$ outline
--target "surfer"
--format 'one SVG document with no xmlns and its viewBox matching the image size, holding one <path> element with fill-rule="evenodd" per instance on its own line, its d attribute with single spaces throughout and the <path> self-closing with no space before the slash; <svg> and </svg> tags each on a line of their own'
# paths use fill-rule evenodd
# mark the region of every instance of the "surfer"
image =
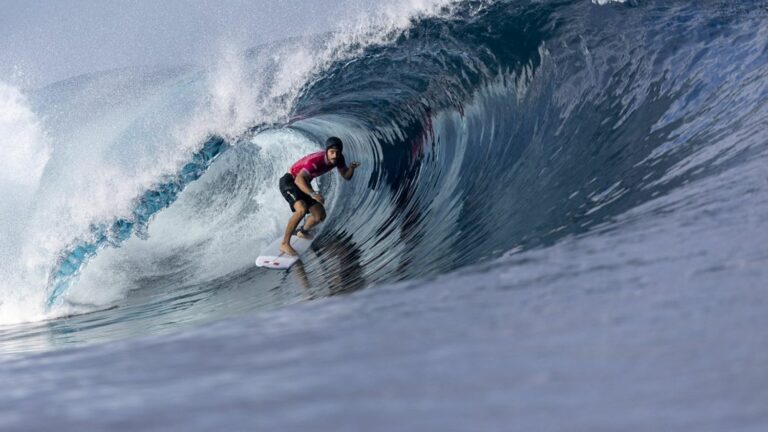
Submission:
<svg viewBox="0 0 768 432">
<path fill-rule="evenodd" d="M 290 244 L 290 239 L 294 232 L 299 238 L 312 239 L 310 231 L 314 226 L 325 220 L 324 198 L 321 194 L 313 190 L 311 186 L 312 179 L 324 174 L 336 167 L 342 177 L 346 180 L 350 180 L 360 163 L 354 162 L 347 166 L 343 154 L 343 142 L 337 137 L 331 137 L 326 140 L 325 150 L 310 154 L 298 160 L 280 180 L 279 184 L 280 192 L 289 204 L 293 213 L 288 222 L 280 248 L 281 251 L 289 255 L 296 256 L 297 253 Z M 303 226 L 297 229 L 299 223 L 307 213 L 311 214 Z"/>
</svg>

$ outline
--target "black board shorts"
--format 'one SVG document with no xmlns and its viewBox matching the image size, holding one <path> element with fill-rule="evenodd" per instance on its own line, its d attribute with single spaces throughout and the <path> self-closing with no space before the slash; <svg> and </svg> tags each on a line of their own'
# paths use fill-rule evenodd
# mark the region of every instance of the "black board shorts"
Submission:
<svg viewBox="0 0 768 432">
<path fill-rule="evenodd" d="M 309 209 L 313 206 L 318 203 L 317 201 L 299 189 L 299 188 L 295 183 L 294 178 L 290 173 L 286 173 L 279 181 L 279 190 L 290 206 L 291 211 L 295 212 L 294 206 L 295 202 L 300 200 L 304 202 L 306 206 L 306 213 L 309 213 Z"/>
</svg>

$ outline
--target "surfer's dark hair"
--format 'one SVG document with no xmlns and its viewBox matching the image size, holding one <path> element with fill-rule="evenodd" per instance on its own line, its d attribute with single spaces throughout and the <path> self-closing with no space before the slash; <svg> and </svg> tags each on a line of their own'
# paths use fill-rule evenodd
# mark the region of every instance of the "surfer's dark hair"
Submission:
<svg viewBox="0 0 768 432">
<path fill-rule="evenodd" d="M 334 136 L 327 139 L 325 145 L 326 151 L 330 150 L 331 149 L 336 149 L 340 152 L 343 152 L 343 144 L 341 140 L 337 137 Z"/>
</svg>

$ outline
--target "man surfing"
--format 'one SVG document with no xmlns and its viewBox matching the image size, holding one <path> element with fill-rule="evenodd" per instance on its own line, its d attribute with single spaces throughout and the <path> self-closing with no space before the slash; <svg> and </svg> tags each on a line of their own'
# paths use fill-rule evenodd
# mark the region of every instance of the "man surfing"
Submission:
<svg viewBox="0 0 768 432">
<path fill-rule="evenodd" d="M 343 142 L 337 137 L 331 137 L 326 140 L 325 150 L 307 155 L 296 162 L 280 180 L 279 184 L 280 192 L 289 204 L 293 213 L 288 222 L 280 248 L 282 252 L 292 256 L 298 255 L 290 244 L 290 239 L 295 231 L 298 237 L 308 239 L 313 238 L 309 231 L 317 224 L 325 220 L 326 215 L 324 207 L 324 197 L 312 189 L 311 181 L 315 178 L 328 172 L 336 167 L 342 177 L 346 180 L 351 180 L 355 170 L 361 164 L 354 162 L 347 166 L 343 154 Z M 299 223 L 308 212 L 310 215 L 303 227 L 297 229 Z"/>
</svg>

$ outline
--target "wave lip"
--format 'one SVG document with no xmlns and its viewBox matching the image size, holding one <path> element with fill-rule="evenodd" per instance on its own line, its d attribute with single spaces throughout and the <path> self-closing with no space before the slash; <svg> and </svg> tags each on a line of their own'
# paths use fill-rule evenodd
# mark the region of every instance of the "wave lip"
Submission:
<svg viewBox="0 0 768 432">
<path fill-rule="evenodd" d="M 198 179 L 208 167 L 226 148 L 226 143 L 221 137 L 213 137 L 206 141 L 202 149 L 193 156 L 191 161 L 184 165 L 177 175 L 154 188 L 145 192 L 138 198 L 131 217 L 118 219 L 108 225 L 102 224 L 95 226 L 91 226 L 90 230 L 92 239 L 78 244 L 63 253 L 58 264 L 52 274 L 52 289 L 46 303 L 46 307 L 50 310 L 56 303 L 69 286 L 80 270 L 101 248 L 108 246 L 117 247 L 124 241 L 134 234 L 140 237 L 145 237 L 148 223 L 155 214 L 170 205 L 187 184 Z"/>
</svg>

